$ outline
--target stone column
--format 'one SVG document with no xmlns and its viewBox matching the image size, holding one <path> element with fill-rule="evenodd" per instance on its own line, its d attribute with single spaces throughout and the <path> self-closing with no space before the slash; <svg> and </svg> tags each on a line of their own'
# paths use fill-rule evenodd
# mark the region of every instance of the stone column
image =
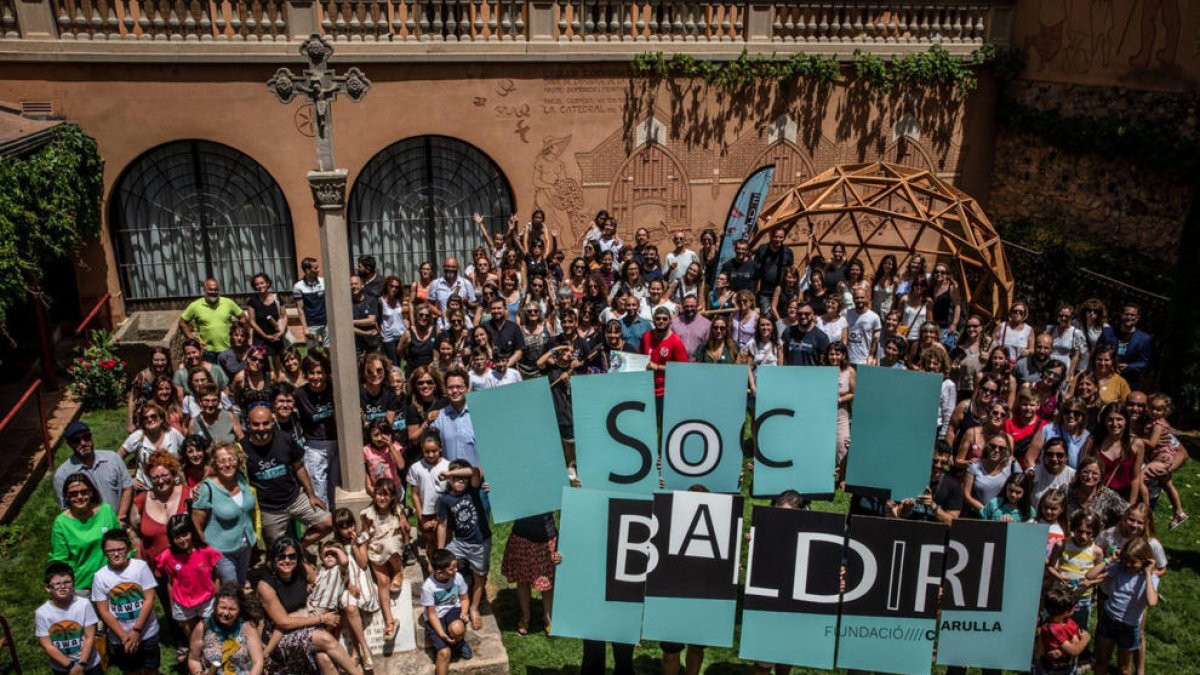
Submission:
<svg viewBox="0 0 1200 675">
<path fill-rule="evenodd" d="M 553 13 L 554 4 L 553 0 L 532 0 L 528 5 L 529 12 L 528 17 L 528 33 L 530 42 L 550 42 L 555 40 L 555 25 Z"/>
<path fill-rule="evenodd" d="M 56 20 L 49 0 L 16 0 L 15 9 L 18 26 L 23 39 L 54 39 L 58 36 Z"/>
<path fill-rule="evenodd" d="M 294 41 L 302 41 L 312 34 L 321 32 L 317 19 L 316 7 L 313 0 L 289 0 L 286 6 L 287 10 L 287 26 L 289 38 Z"/>
<path fill-rule="evenodd" d="M 745 6 L 746 16 L 744 25 L 746 43 L 770 43 L 772 36 L 772 25 L 774 6 L 773 0 L 750 0 Z"/>
<path fill-rule="evenodd" d="M 335 488 L 337 505 L 349 508 L 356 513 L 368 500 L 365 490 L 365 474 L 361 451 L 363 444 L 353 327 L 351 322 L 352 306 L 349 288 L 350 270 L 347 229 L 345 216 L 346 168 L 330 171 L 310 171 L 307 175 L 318 214 L 322 260 L 326 285 L 325 295 L 332 367 L 331 382 L 338 432 L 337 436 L 341 474 L 341 485 Z"/>
</svg>

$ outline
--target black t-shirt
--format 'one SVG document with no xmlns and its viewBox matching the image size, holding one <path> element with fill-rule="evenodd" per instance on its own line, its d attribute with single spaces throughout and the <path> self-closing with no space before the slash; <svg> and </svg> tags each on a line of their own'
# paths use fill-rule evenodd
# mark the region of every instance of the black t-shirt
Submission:
<svg viewBox="0 0 1200 675">
<path fill-rule="evenodd" d="M 530 279 L 537 277 L 545 278 L 549 275 L 547 261 L 545 257 L 538 259 L 531 254 L 525 254 L 525 261 L 527 273 Z"/>
<path fill-rule="evenodd" d="M 378 273 L 369 281 L 363 278 L 363 288 L 364 294 L 375 298 L 376 299 L 380 298 L 382 294 L 382 278 Z"/>
<path fill-rule="evenodd" d="M 568 336 L 563 332 L 551 339 L 551 348 L 556 348 L 565 345 L 570 345 L 572 349 L 571 354 L 571 358 L 575 360 L 584 361 L 588 358 L 592 351 L 592 345 L 588 339 L 580 337 L 576 334 L 573 336 Z"/>
<path fill-rule="evenodd" d="M 456 539 L 468 544 L 481 545 L 492 536 L 479 487 L 468 486 L 464 493 L 456 494 L 449 490 L 439 496 L 436 508 L 436 515 L 439 520 L 447 519 Z"/>
<path fill-rule="evenodd" d="M 784 280 L 784 271 L 794 263 L 794 256 L 792 251 L 788 246 L 783 246 L 777 251 L 773 251 L 768 243 L 761 246 L 754 257 L 757 265 L 758 278 L 760 282 L 760 293 L 769 294 Z"/>
<path fill-rule="evenodd" d="M 557 529 L 551 512 L 527 517 L 515 520 L 512 529 L 512 534 L 533 542 L 544 543 L 557 536 Z"/>
<path fill-rule="evenodd" d="M 374 316 L 377 321 L 379 314 L 379 300 L 377 296 L 364 292 L 361 300 L 353 302 L 352 313 L 353 319 L 358 320 Z M 355 333 L 355 341 L 356 349 L 360 351 L 374 349 L 378 347 L 380 335 L 366 336 Z"/>
<path fill-rule="evenodd" d="M 320 392 L 314 392 L 308 384 L 296 390 L 294 397 L 296 411 L 299 417 L 306 439 L 321 441 L 336 440 L 337 436 L 336 423 L 334 412 L 334 401 L 331 387 L 327 386 Z"/>
<path fill-rule="evenodd" d="M 365 387 L 360 386 L 360 403 L 364 424 L 368 424 L 378 419 L 386 419 L 388 412 L 398 410 L 397 398 L 392 388 L 385 385 L 380 387 L 379 393 L 375 395 L 370 394 Z"/>
<path fill-rule="evenodd" d="M 750 258 L 740 264 L 735 257 L 727 261 L 723 264 L 720 271 L 728 275 L 731 289 L 735 291 L 748 290 L 753 291 L 757 272 L 757 266 L 754 260 Z"/>
<path fill-rule="evenodd" d="M 496 358 L 511 356 L 516 350 L 524 350 L 526 346 L 523 334 L 519 326 L 511 321 L 505 320 L 502 326 L 497 326 L 497 322 L 490 321 L 483 324 L 491 339 L 494 352 L 492 357 Z"/>
<path fill-rule="evenodd" d="M 251 485 L 256 489 L 256 496 L 261 508 L 268 511 L 279 511 L 287 508 L 296 498 L 301 488 L 292 466 L 303 462 L 304 450 L 286 432 L 276 430 L 269 445 L 259 447 L 247 439 L 243 444 L 247 457 L 247 469 Z"/>
<path fill-rule="evenodd" d="M 818 366 L 830 343 L 829 338 L 820 330 L 814 327 L 807 332 L 803 332 L 798 324 L 790 327 L 784 336 L 785 358 L 786 365 L 809 366 Z"/>
</svg>

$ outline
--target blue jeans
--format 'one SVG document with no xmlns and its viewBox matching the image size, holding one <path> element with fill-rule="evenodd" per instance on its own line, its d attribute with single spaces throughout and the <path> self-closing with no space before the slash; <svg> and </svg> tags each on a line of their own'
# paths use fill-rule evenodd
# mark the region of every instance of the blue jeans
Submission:
<svg viewBox="0 0 1200 675">
<path fill-rule="evenodd" d="M 222 583 L 235 582 L 240 586 L 245 584 L 251 557 L 251 546 L 247 545 L 239 549 L 231 552 L 222 552 L 222 556 L 216 566 L 216 570 Z"/>
</svg>

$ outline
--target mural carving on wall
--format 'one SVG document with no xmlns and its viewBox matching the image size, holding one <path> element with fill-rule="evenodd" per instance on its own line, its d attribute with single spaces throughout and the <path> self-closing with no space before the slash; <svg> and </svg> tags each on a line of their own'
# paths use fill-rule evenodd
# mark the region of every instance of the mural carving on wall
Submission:
<svg viewBox="0 0 1200 675">
<path fill-rule="evenodd" d="M 1085 76 L 1094 84 L 1104 83 L 1159 87 L 1189 83 L 1194 85 L 1200 72 L 1195 61 L 1180 52 L 1183 35 L 1195 36 L 1200 19 L 1195 3 L 1186 4 L 1181 0 L 1038 0 L 1031 4 L 1018 27 L 1018 43 L 1025 52 L 1032 77 L 1050 79 Z"/>
<path fill-rule="evenodd" d="M 532 169 L 532 181 L 534 188 L 533 207 L 542 209 L 551 228 L 570 233 L 572 241 L 580 239 L 590 226 L 590 220 L 583 211 L 585 202 L 582 188 L 579 182 L 569 174 L 562 157 L 572 138 L 568 135 L 563 137 L 547 136 L 542 139 L 542 148 L 535 158 Z"/>
</svg>

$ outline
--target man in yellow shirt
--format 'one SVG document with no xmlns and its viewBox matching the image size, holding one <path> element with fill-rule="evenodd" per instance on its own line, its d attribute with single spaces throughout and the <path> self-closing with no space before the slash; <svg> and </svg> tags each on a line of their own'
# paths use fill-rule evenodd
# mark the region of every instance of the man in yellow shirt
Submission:
<svg viewBox="0 0 1200 675">
<path fill-rule="evenodd" d="M 186 337 L 199 340 L 203 344 L 205 351 L 205 360 L 216 364 L 218 355 L 230 346 L 230 330 L 233 324 L 243 316 L 243 310 L 236 302 L 229 298 L 220 296 L 219 282 L 213 278 L 207 278 L 204 284 L 204 295 L 187 306 L 180 318 L 180 327 Z"/>
</svg>

